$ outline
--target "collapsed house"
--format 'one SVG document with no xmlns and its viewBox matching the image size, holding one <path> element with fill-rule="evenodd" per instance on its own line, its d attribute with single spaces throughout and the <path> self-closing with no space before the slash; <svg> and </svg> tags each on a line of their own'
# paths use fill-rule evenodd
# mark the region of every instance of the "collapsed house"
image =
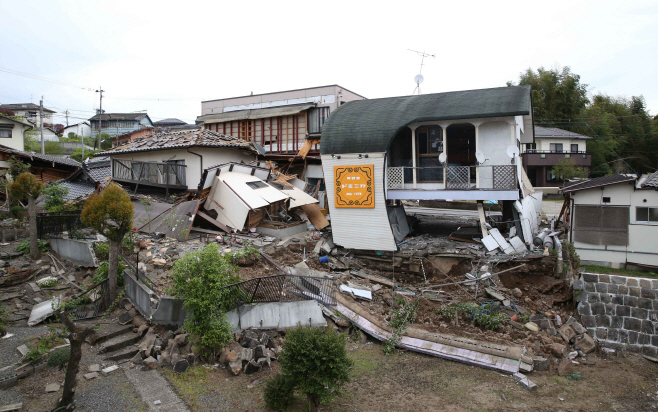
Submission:
<svg viewBox="0 0 658 412">
<path fill-rule="evenodd" d="M 516 86 L 488 89 L 355 101 L 349 102 L 337 109 L 328 120 L 322 131 L 321 155 L 335 243 L 348 248 L 387 251 L 396 250 L 399 242 L 408 234 L 403 201 L 414 200 L 455 200 L 478 201 L 480 205 L 481 238 L 488 236 L 482 202 L 489 200 L 502 201 L 504 222 L 514 222 L 516 234 L 529 247 L 538 229 L 540 192 L 529 198 L 532 188 L 523 170 L 519 156 L 519 146 L 534 142 L 531 96 L 530 87 Z"/>
</svg>

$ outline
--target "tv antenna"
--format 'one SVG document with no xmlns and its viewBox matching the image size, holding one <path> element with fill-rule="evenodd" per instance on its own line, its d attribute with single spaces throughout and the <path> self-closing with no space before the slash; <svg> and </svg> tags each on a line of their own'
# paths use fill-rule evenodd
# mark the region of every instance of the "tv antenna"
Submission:
<svg viewBox="0 0 658 412">
<path fill-rule="evenodd" d="M 435 55 L 417 51 L 416 50 L 408 49 L 408 50 L 413 52 L 421 56 L 421 62 L 419 74 L 414 77 L 414 81 L 416 84 L 416 88 L 415 88 L 413 93 L 411 94 L 416 94 L 417 91 L 420 96 L 421 92 L 420 85 L 424 80 L 424 78 L 422 75 L 422 70 L 424 63 L 424 59 L 427 57 L 435 58 L 436 56 Z"/>
</svg>

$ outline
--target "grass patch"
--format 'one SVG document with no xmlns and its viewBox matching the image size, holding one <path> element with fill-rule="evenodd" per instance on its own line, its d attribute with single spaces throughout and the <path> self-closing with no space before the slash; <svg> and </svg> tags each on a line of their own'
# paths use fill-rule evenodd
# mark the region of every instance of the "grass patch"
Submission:
<svg viewBox="0 0 658 412">
<path fill-rule="evenodd" d="M 197 401 L 198 397 L 208 394 L 210 390 L 208 383 L 208 369 L 200 365 L 196 366 L 192 366 L 184 373 L 178 374 L 169 369 L 162 369 L 166 377 L 169 381 L 176 389 L 180 396 L 192 407 L 198 407 Z"/>
<path fill-rule="evenodd" d="M 381 357 L 376 356 L 379 355 L 369 350 L 362 350 L 360 349 L 348 354 L 348 357 L 354 362 L 354 366 L 353 373 L 356 375 L 363 375 L 373 373 L 377 368 L 381 359 L 376 359 Z"/>
<path fill-rule="evenodd" d="M 611 268 L 603 266 L 593 265 L 581 265 L 581 268 L 585 270 L 586 272 L 602 274 L 618 274 L 628 276 L 632 276 L 654 278 L 658 278 L 658 273 L 654 272 L 642 271 L 638 270 L 622 269 Z"/>
</svg>

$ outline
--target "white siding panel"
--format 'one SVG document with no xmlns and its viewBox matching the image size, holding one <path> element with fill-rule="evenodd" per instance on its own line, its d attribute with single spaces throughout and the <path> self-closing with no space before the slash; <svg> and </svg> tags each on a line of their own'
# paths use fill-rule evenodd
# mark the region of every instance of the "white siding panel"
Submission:
<svg viewBox="0 0 658 412">
<path fill-rule="evenodd" d="M 343 159 L 334 159 L 329 155 L 322 155 L 322 162 L 329 205 L 333 238 L 335 243 L 349 249 L 376 250 L 392 251 L 397 249 L 386 210 L 386 204 L 384 192 L 384 159 L 383 153 L 376 157 L 371 154 L 370 158 L 344 158 L 351 155 L 341 155 Z M 363 165 L 370 165 L 374 165 L 375 208 L 335 208 L 334 187 L 334 166 Z"/>
</svg>

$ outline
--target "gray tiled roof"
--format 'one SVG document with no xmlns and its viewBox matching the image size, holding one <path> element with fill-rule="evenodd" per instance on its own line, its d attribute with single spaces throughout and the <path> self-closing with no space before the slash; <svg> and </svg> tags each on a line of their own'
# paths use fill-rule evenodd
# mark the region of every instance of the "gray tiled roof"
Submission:
<svg viewBox="0 0 658 412">
<path fill-rule="evenodd" d="M 627 182 L 633 182 L 636 180 L 637 176 L 633 174 L 619 174 L 615 175 L 605 176 L 581 181 L 569 182 L 559 190 L 563 193 L 568 193 L 592 188 L 605 186 Z"/>
<path fill-rule="evenodd" d="M 165 119 L 159 120 L 153 123 L 155 127 L 156 126 L 169 126 L 180 125 L 184 125 L 187 123 L 179 119 L 173 118 L 167 118 Z"/>
<path fill-rule="evenodd" d="M 576 133 L 566 130 L 558 128 L 535 126 L 535 138 L 567 139 L 580 140 L 588 140 L 592 139 L 592 137 Z"/>
<path fill-rule="evenodd" d="M 44 161 L 53 162 L 59 164 L 76 167 L 81 167 L 81 163 L 80 163 L 73 159 L 62 157 L 47 155 L 43 155 L 39 153 L 34 153 L 17 150 L 6 146 L 0 145 L 0 151 L 11 154 L 26 158 L 33 159 L 38 159 Z"/>
<path fill-rule="evenodd" d="M 88 120 L 98 120 L 99 118 L 104 121 L 109 120 L 128 120 L 139 121 L 149 115 L 146 113 L 106 113 L 102 114 L 96 114 Z"/>
<path fill-rule="evenodd" d="M 111 178 L 111 168 L 110 161 L 109 157 L 103 157 L 101 161 L 90 161 L 83 164 L 83 169 L 91 179 L 98 183 L 106 184 L 107 178 Z"/>
<path fill-rule="evenodd" d="M 176 131 L 157 133 L 137 138 L 131 142 L 100 153 L 101 156 L 110 156 L 114 154 L 174 149 L 197 147 L 204 147 L 231 148 L 247 150 L 256 154 L 257 150 L 252 142 L 247 141 L 230 136 L 208 130 L 204 129 L 200 130 Z"/>
<path fill-rule="evenodd" d="M 81 181 L 61 181 L 58 183 L 70 190 L 65 197 L 66 200 L 74 200 L 83 197 L 87 197 L 95 191 L 96 185 L 92 183 Z"/>
<path fill-rule="evenodd" d="M 657 171 L 647 177 L 642 184 L 642 188 L 647 187 L 649 187 L 658 188 L 658 171 Z"/>
<path fill-rule="evenodd" d="M 322 129 L 321 140 L 321 153 L 326 154 L 383 152 L 387 150 L 391 141 L 400 129 L 414 122 L 483 118 L 503 116 L 529 115 L 531 109 L 530 86 L 511 86 L 497 88 L 375 99 L 351 101 L 341 106 L 331 114 Z"/>
<path fill-rule="evenodd" d="M 2 108 L 12 110 L 39 110 L 41 106 L 31 103 L 19 103 L 15 104 L 0 104 L 0 108 Z M 44 107 L 44 112 L 49 113 L 56 113 L 56 112 L 50 109 L 48 109 Z"/>
</svg>

